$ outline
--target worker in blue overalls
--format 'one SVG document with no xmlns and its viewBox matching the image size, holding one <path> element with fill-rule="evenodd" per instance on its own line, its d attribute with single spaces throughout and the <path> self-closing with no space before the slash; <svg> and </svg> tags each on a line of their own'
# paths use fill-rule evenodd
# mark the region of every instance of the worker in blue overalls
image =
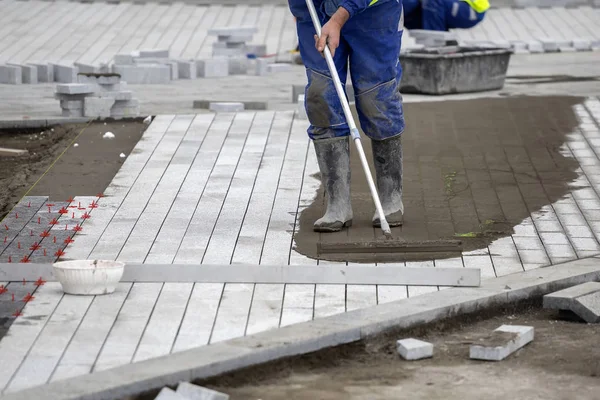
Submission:
<svg viewBox="0 0 600 400">
<path fill-rule="evenodd" d="M 327 208 L 324 216 L 314 223 L 314 230 L 321 232 L 334 232 L 351 225 L 353 217 L 350 194 L 349 129 L 323 54 L 325 44 L 329 46 L 342 83 L 346 82 L 348 66 L 350 70 L 360 124 L 366 135 L 371 138 L 377 184 L 385 216 L 391 226 L 400 226 L 403 220 L 402 185 L 402 151 L 401 136 L 405 127 L 402 100 L 399 90 L 402 69 L 399 62 L 402 31 L 402 4 L 400 0 L 313 0 L 323 26 L 321 38 L 317 37 L 305 0 L 289 0 L 290 9 L 296 20 L 300 54 L 306 68 L 308 83 L 305 93 L 305 106 L 310 125 L 307 132 L 313 142 L 327 199 Z M 379 228 L 380 222 L 376 212 L 372 224 Z"/>
<path fill-rule="evenodd" d="M 404 26 L 408 29 L 420 29 L 438 31 L 447 31 L 450 29 L 468 29 L 473 27 L 483 20 L 486 12 L 490 8 L 489 0 L 403 0 L 404 14 Z"/>
</svg>

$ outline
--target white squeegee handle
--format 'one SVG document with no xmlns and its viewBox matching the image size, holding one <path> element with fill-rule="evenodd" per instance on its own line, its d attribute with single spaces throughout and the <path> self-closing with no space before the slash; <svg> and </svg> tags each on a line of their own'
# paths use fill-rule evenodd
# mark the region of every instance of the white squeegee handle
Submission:
<svg viewBox="0 0 600 400">
<path fill-rule="evenodd" d="M 378 212 L 382 230 L 385 236 L 391 237 L 391 230 L 384 214 L 378 193 L 372 177 L 371 173 L 364 151 L 359 133 L 342 85 L 330 51 L 327 44 L 324 49 L 324 55 L 336 89 L 337 93 L 342 105 L 346 120 L 349 126 L 352 137 L 357 149 L 362 166 L 365 173 L 366 177 L 377 212 Z M 321 37 L 321 24 L 319 18 L 312 0 L 305 0 L 310 13 L 312 21 L 318 37 Z"/>
</svg>

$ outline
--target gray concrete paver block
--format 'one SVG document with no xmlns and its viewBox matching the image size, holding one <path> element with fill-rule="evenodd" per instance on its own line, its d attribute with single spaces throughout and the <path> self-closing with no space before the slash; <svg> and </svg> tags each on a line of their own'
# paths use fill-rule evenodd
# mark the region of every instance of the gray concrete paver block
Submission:
<svg viewBox="0 0 600 400">
<path fill-rule="evenodd" d="M 597 292 L 589 294 L 577 298 L 576 301 L 582 306 L 578 309 L 577 314 L 588 323 L 600 323 L 600 292 Z"/>
<path fill-rule="evenodd" d="M 95 84 L 85 83 L 69 83 L 65 84 L 58 84 L 56 87 L 56 94 L 90 94 L 95 92 L 97 88 Z"/>
<path fill-rule="evenodd" d="M 209 108 L 211 111 L 218 112 L 235 112 L 244 111 L 244 104 L 239 102 L 212 102 L 209 104 Z"/>
<path fill-rule="evenodd" d="M 64 117 L 69 117 L 73 118 L 78 117 L 84 117 L 84 113 L 83 109 L 62 109 L 61 112 L 61 116 Z"/>
<path fill-rule="evenodd" d="M 129 54 L 118 54 L 113 57 L 113 60 L 114 64 L 119 65 L 133 65 L 134 63 L 134 59 L 133 55 Z"/>
<path fill-rule="evenodd" d="M 155 398 L 155 400 L 189 400 L 184 396 L 166 387 L 164 387 Z"/>
<path fill-rule="evenodd" d="M 49 83 L 54 81 L 54 73 L 53 66 L 48 63 L 28 63 L 28 65 L 34 66 L 37 70 L 38 83 Z"/>
<path fill-rule="evenodd" d="M 98 73 L 101 71 L 100 70 L 99 66 L 88 64 L 78 62 L 74 62 L 74 66 L 78 68 L 78 72 L 81 73 Z"/>
<path fill-rule="evenodd" d="M 150 49 L 146 50 L 140 50 L 139 53 L 139 57 L 142 58 L 169 58 L 169 50 L 167 49 Z"/>
<path fill-rule="evenodd" d="M 8 63 L 7 65 L 15 66 L 21 68 L 22 84 L 38 84 L 38 76 L 37 72 L 38 72 L 36 67 L 31 65 L 27 65 Z"/>
<path fill-rule="evenodd" d="M 62 83 L 73 83 L 77 82 L 78 68 L 74 66 L 70 66 L 52 63 L 54 74 L 54 81 Z"/>
<path fill-rule="evenodd" d="M 470 358 L 473 359 L 491 361 L 500 361 L 529 343 L 534 340 L 534 327 L 529 326 L 507 325 L 502 325 L 494 331 L 480 343 L 471 345 L 470 348 Z"/>
<path fill-rule="evenodd" d="M 266 45 L 262 44 L 248 44 L 250 45 L 246 45 L 245 49 L 247 54 L 250 54 L 255 56 L 256 57 L 264 57 L 267 53 L 267 49 Z"/>
<path fill-rule="evenodd" d="M 220 392 L 196 385 L 186 382 L 182 382 L 178 384 L 176 392 L 177 393 L 189 400 L 229 400 L 229 395 Z"/>
<path fill-rule="evenodd" d="M 120 83 L 121 77 L 114 75 L 91 75 L 85 72 L 80 72 L 78 75 L 78 83 L 84 83 L 95 84 L 104 86 L 109 85 L 116 85 Z"/>
<path fill-rule="evenodd" d="M 228 71 L 230 75 L 243 75 L 247 74 L 248 70 L 248 58 L 244 56 L 240 57 L 233 57 L 229 58 L 228 63 Z"/>
<path fill-rule="evenodd" d="M 84 116 L 89 117 L 110 117 L 111 113 L 111 108 L 115 102 L 115 100 L 111 98 L 87 97 L 84 101 Z"/>
<path fill-rule="evenodd" d="M 62 109 L 73 110 L 79 110 L 83 109 L 83 100 L 60 100 L 60 105 Z"/>
<path fill-rule="evenodd" d="M 543 299 L 543 307 L 548 309 L 565 310 L 571 311 L 588 323 L 600 323 L 600 282 L 587 282 L 563 290 L 545 295 Z"/>
<path fill-rule="evenodd" d="M 22 72 L 21 68 L 16 66 L 10 65 L 0 65 L 0 83 L 7 84 L 22 84 Z"/>
<path fill-rule="evenodd" d="M 408 338 L 406 339 L 398 340 L 396 346 L 397 344 L 397 350 L 399 354 L 403 359 L 408 360 L 418 360 L 433 357 L 433 351 L 434 347 L 433 344 L 427 342 L 412 338 Z"/>
<path fill-rule="evenodd" d="M 190 60 L 191 61 L 185 60 L 177 60 L 177 66 L 179 79 L 195 79 L 197 76 L 197 70 L 196 72 L 197 65 L 196 61 Z"/>
<path fill-rule="evenodd" d="M 229 75 L 229 60 L 226 58 L 215 58 L 217 59 L 197 60 L 196 63 L 196 68 L 197 76 L 205 78 L 218 77 L 224 77 Z"/>
</svg>

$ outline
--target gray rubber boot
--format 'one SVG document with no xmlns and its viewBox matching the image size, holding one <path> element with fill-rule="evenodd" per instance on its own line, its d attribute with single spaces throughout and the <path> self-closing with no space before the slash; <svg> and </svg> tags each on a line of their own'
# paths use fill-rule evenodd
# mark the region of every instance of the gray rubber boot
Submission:
<svg viewBox="0 0 600 400">
<path fill-rule="evenodd" d="M 349 142 L 348 137 L 343 137 L 339 138 L 313 140 L 322 180 L 327 199 L 327 209 L 325 215 L 314 223 L 314 230 L 318 232 L 334 232 L 339 231 L 344 227 L 348 227 L 352 225 L 352 221 L 353 215 L 351 206 L 350 189 L 350 178 L 351 180 L 349 153 Z"/>
<path fill-rule="evenodd" d="M 372 140 L 372 148 L 377 180 L 377 185 L 383 211 L 390 226 L 398 226 L 402 225 L 404 208 L 402 200 L 402 151 L 401 134 L 392 138 L 380 141 Z M 373 226 L 380 227 L 380 221 L 378 213 L 376 211 L 373 220 Z"/>
</svg>

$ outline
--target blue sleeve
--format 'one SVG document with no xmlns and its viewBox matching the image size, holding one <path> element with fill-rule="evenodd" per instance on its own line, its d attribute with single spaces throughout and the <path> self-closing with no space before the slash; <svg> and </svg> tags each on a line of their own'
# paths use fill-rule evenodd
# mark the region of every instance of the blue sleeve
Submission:
<svg viewBox="0 0 600 400">
<path fill-rule="evenodd" d="M 342 0 L 339 4 L 339 6 L 344 8 L 350 13 L 350 18 L 359 13 L 367 9 L 371 3 L 375 2 L 372 0 Z"/>
</svg>

